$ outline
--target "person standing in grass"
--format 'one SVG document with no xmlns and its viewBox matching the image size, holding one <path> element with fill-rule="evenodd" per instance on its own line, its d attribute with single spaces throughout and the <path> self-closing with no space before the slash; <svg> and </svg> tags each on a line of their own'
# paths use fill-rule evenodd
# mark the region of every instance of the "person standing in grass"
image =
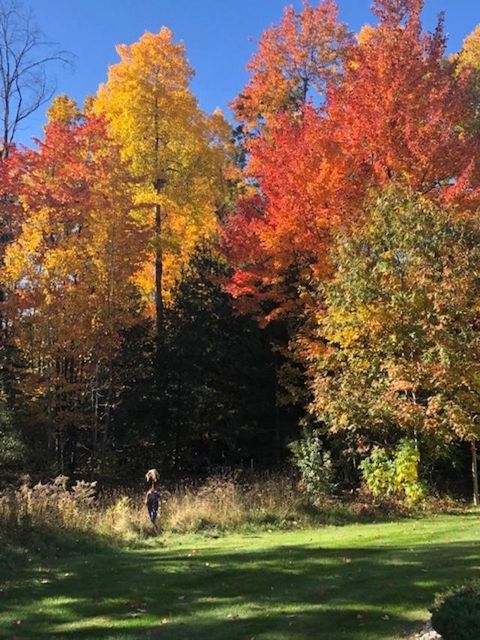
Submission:
<svg viewBox="0 0 480 640">
<path fill-rule="evenodd" d="M 146 480 L 150 483 L 150 487 L 146 493 L 145 504 L 146 504 L 149 517 L 154 527 L 156 528 L 156 523 L 158 512 L 160 500 L 160 496 L 156 488 L 156 483 L 158 482 L 159 476 L 157 469 L 150 469 L 146 474 Z"/>
<path fill-rule="evenodd" d="M 159 494 L 154 485 L 147 492 L 145 501 L 150 519 L 153 525 L 156 526 L 156 521 L 158 513 L 160 498 Z"/>
</svg>

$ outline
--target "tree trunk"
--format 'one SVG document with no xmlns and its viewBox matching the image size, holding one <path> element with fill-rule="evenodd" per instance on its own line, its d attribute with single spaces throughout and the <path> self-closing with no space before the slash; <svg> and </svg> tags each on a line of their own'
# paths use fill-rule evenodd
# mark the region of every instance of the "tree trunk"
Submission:
<svg viewBox="0 0 480 640">
<path fill-rule="evenodd" d="M 279 391 L 278 375 L 279 371 L 278 354 L 274 351 L 274 389 L 273 398 L 275 414 L 275 461 L 278 468 L 280 468 L 282 461 L 282 441 L 280 425 Z"/>
<path fill-rule="evenodd" d="M 163 260 L 162 237 L 162 227 L 161 206 L 158 204 L 155 205 L 155 234 L 156 238 L 155 251 L 155 290 L 156 324 L 156 334 L 158 342 L 162 342 L 164 331 L 164 314 L 163 291 Z"/>
<path fill-rule="evenodd" d="M 473 501 L 475 506 L 479 506 L 480 502 L 479 492 L 478 475 L 478 466 L 477 447 L 475 441 L 471 441 L 470 446 L 471 446 L 472 462 L 472 470 L 473 492 Z"/>
<path fill-rule="evenodd" d="M 98 432 L 99 410 L 99 372 L 98 361 L 96 366 L 94 382 L 93 383 L 92 396 L 91 400 L 93 407 L 93 430 L 92 449 L 91 472 L 93 478 L 95 478 L 98 471 L 97 467 L 98 459 Z"/>
<path fill-rule="evenodd" d="M 107 448 L 108 444 L 110 427 L 112 414 L 113 394 L 113 382 L 112 363 L 110 362 L 108 385 L 105 406 L 105 410 L 103 418 L 104 421 L 102 439 L 100 453 L 100 459 L 98 465 L 99 473 L 102 474 L 105 468 Z"/>
<path fill-rule="evenodd" d="M 165 312 L 163 294 L 163 232 L 162 207 L 160 203 L 156 203 L 154 208 L 155 220 L 155 319 L 155 339 L 156 343 L 155 354 L 155 381 L 158 403 L 156 422 L 157 444 L 161 433 L 165 431 L 166 420 L 165 385 L 164 357 L 165 355 Z M 165 186 L 165 180 L 160 175 L 155 181 L 153 185 L 157 194 L 161 193 Z M 155 143 L 156 152 L 158 155 L 159 144 L 159 140 L 157 136 Z"/>
</svg>

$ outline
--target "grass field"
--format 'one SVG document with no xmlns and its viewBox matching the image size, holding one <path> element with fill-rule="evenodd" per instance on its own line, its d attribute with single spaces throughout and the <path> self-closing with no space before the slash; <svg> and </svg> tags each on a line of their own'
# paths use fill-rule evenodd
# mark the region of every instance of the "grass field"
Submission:
<svg viewBox="0 0 480 640">
<path fill-rule="evenodd" d="M 82 544 L 42 557 L 3 552 L 1 559 L 0 632 L 1 639 L 17 640 L 136 640 L 155 639 L 178 640 L 308 640 L 312 639 L 369 640 L 402 638 L 407 630 L 426 618 L 434 593 L 447 586 L 480 575 L 480 517 L 473 513 L 391 523 L 354 525 L 298 531 L 231 534 L 219 538 L 194 536 L 154 538 L 142 549 L 87 548 Z"/>
</svg>

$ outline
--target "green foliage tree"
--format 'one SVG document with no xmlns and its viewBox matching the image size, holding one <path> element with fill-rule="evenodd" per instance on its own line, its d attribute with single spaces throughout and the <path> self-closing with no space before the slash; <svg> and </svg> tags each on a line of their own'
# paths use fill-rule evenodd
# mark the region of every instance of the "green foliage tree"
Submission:
<svg viewBox="0 0 480 640">
<path fill-rule="evenodd" d="M 302 485 L 309 497 L 315 502 L 331 493 L 333 486 L 333 467 L 330 452 L 324 449 L 321 433 L 318 430 L 306 429 L 302 435 L 301 439 L 291 443 L 290 446 L 294 461 L 300 475 Z"/>
<path fill-rule="evenodd" d="M 332 432 L 341 432 L 360 443 L 392 443 L 407 435 L 413 438 L 433 438 L 443 442 L 458 438 L 471 441 L 474 466 L 476 462 L 476 441 L 479 435 L 480 389 L 480 337 L 478 320 L 480 285 L 480 226 L 477 219 L 462 216 L 459 211 L 441 207 L 430 200 L 398 187 L 393 187 L 373 199 L 362 224 L 351 236 L 340 235 L 332 257 L 337 274 L 321 293 L 325 296 L 326 311 L 319 323 L 313 410 Z M 475 501 L 479 492 L 474 484 Z"/>
</svg>

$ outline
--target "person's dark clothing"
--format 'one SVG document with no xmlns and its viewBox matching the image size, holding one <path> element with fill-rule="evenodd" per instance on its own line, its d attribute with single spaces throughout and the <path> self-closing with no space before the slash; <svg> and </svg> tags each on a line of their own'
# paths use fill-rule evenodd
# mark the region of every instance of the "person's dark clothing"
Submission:
<svg viewBox="0 0 480 640">
<path fill-rule="evenodd" d="M 152 490 L 147 493 L 147 497 L 146 502 L 149 516 L 152 523 L 155 524 L 157 517 L 159 505 L 159 495 L 156 490 Z"/>
</svg>

